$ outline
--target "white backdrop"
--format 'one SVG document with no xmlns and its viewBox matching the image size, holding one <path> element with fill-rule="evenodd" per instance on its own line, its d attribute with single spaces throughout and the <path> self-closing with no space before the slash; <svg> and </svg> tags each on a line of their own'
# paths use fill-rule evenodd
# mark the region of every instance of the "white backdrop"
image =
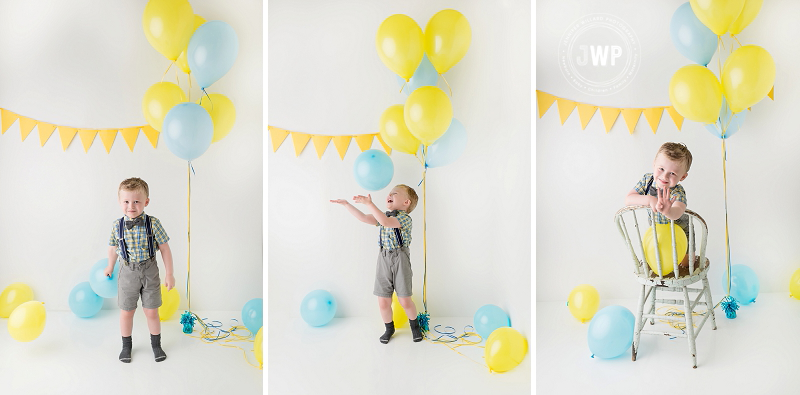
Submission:
<svg viewBox="0 0 800 395">
<path fill-rule="evenodd" d="M 462 157 L 450 165 L 428 170 L 427 191 L 428 310 L 434 316 L 471 316 L 484 304 L 495 304 L 509 311 L 513 325 L 529 337 L 531 248 L 530 143 L 530 4 L 525 1 L 401 1 L 385 2 L 361 1 L 269 1 L 269 125 L 301 132 L 336 135 L 377 132 L 379 116 L 389 106 L 406 102 L 393 73 L 381 63 L 375 48 L 375 35 L 382 20 L 395 13 L 410 15 L 422 28 L 437 11 L 451 7 L 466 15 L 472 30 L 472 43 L 464 59 L 445 74 L 452 89 L 453 115 L 465 125 L 470 140 Z M 269 200 L 269 310 L 271 319 L 298 320 L 300 300 L 310 291 L 323 287 L 338 299 L 337 317 L 362 316 L 379 318 L 376 297 L 372 295 L 377 249 L 377 229 L 357 221 L 342 207 L 329 203 L 329 199 L 346 198 L 369 192 L 359 188 L 351 172 L 359 151 L 354 141 L 342 161 L 332 144 L 320 161 L 311 143 L 296 159 L 290 136 L 276 152 L 268 151 Z M 389 187 L 371 194 L 382 209 L 391 186 L 401 183 L 415 187 L 421 197 L 421 168 L 415 157 L 393 151 L 394 177 Z M 422 311 L 423 259 L 422 202 L 411 215 L 414 221 L 412 252 L 414 298 Z"/>
<path fill-rule="evenodd" d="M 17 281 L 32 286 L 36 299 L 45 302 L 48 309 L 68 310 L 68 294 L 77 283 L 88 280 L 90 267 L 106 254 L 111 222 L 123 215 L 117 203 L 117 187 L 123 179 L 137 175 L 149 183 L 151 203 L 144 211 L 160 219 L 171 238 L 176 282 L 185 309 L 187 261 L 187 163 L 172 154 L 161 139 L 156 150 L 142 133 L 131 153 L 120 135 L 108 155 L 98 137 L 86 154 L 77 135 L 64 153 L 57 133 L 41 148 L 36 129 L 21 143 L 17 124 L 0 137 L 0 288 Z M 141 28 L 145 1 L 110 2 L 98 0 L 0 2 L 0 106 L 30 118 L 61 125 L 86 128 L 118 128 L 146 124 L 140 102 L 147 88 L 159 81 L 170 62 L 149 45 Z M 219 1 L 191 0 L 193 11 L 207 20 L 223 20 L 237 31 L 240 52 L 232 69 L 209 89 L 209 93 L 221 93 L 232 99 L 237 111 L 236 123 L 230 134 L 192 163 L 197 173 L 192 179 L 191 268 L 192 309 L 207 310 L 240 310 L 248 300 L 262 296 L 262 99 L 262 2 L 257 0 Z M 105 308 L 116 309 L 116 298 L 105 300 Z M 175 82 L 174 66 L 165 80 Z M 191 98 L 199 98 L 196 84 Z M 180 73 L 182 86 L 186 84 L 184 73 Z"/>
<path fill-rule="evenodd" d="M 631 136 L 621 116 L 607 135 L 598 111 L 585 130 L 581 130 L 576 110 L 562 127 L 554 104 L 544 117 L 536 121 L 537 252 L 537 301 L 566 300 L 573 286 L 586 283 L 596 286 L 602 298 L 635 298 L 628 253 L 613 221 L 614 213 L 624 205 L 624 196 L 644 173 L 652 170 L 652 161 L 659 146 L 666 141 L 684 142 L 692 152 L 694 159 L 689 175 L 682 185 L 686 188 L 689 208 L 702 216 L 709 225 L 708 256 L 712 263 L 709 275 L 713 294 L 724 294 L 721 279 L 725 272 L 725 233 L 721 141 L 712 135 L 699 123 L 686 120 L 680 132 L 665 111 L 655 136 L 643 116 Z M 738 37 L 743 45 L 752 44 L 763 46 L 773 57 L 777 67 L 774 102 L 767 98 L 752 107 L 741 130 L 729 139 L 727 145 L 728 210 L 732 263 L 749 265 L 759 276 L 762 292 L 788 292 L 789 277 L 800 265 L 800 246 L 793 241 L 800 235 L 794 225 L 800 213 L 794 200 L 800 190 L 792 172 L 800 139 L 789 116 L 800 102 L 796 81 L 788 71 L 799 59 L 792 43 L 796 27 L 792 16 L 800 12 L 800 4 L 789 1 L 764 2 L 759 15 Z M 575 101 L 615 107 L 648 107 L 669 105 L 668 86 L 674 72 L 691 62 L 680 54 L 671 42 L 669 26 L 673 13 L 684 1 L 655 2 L 550 0 L 537 2 L 536 27 L 536 89 Z M 604 13 L 616 16 L 631 26 L 641 43 L 641 68 L 629 86 L 610 96 L 588 96 L 572 87 L 559 71 L 558 43 L 567 28 L 579 18 L 593 13 Z M 708 67 L 718 75 L 717 56 Z M 725 58 L 731 49 L 726 46 Z"/>
</svg>

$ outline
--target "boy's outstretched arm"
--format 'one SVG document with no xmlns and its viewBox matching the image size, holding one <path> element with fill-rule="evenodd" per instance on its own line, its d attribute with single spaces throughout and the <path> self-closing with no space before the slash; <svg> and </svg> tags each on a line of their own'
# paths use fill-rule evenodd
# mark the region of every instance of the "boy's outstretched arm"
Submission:
<svg viewBox="0 0 800 395">
<path fill-rule="evenodd" d="M 330 200 L 331 203 L 339 204 L 343 206 L 356 218 L 360 221 L 366 223 L 370 225 L 375 225 L 379 223 L 374 216 L 369 214 L 365 214 L 356 208 L 344 199 L 337 199 L 335 200 Z"/>
<path fill-rule="evenodd" d="M 372 216 L 381 225 L 385 227 L 392 228 L 400 228 L 401 225 L 398 219 L 394 217 L 388 217 L 372 202 L 370 193 L 366 196 L 360 195 L 354 196 L 353 200 L 357 203 L 361 203 L 365 205 L 368 211 L 372 212 Z"/>
<path fill-rule="evenodd" d="M 161 253 L 165 268 L 165 275 L 164 284 L 168 291 L 172 289 L 175 285 L 175 281 L 173 273 L 173 261 L 170 247 L 169 247 L 168 243 L 159 244 L 159 250 Z"/>
</svg>

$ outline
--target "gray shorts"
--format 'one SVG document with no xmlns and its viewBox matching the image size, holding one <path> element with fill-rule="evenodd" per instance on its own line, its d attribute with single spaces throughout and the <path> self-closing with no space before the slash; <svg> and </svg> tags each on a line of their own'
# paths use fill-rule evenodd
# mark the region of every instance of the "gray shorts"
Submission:
<svg viewBox="0 0 800 395">
<path fill-rule="evenodd" d="M 122 310 L 131 311 L 137 308 L 139 296 L 141 295 L 142 303 L 142 308 L 155 309 L 162 305 L 159 272 L 156 259 L 152 258 L 141 262 L 131 264 L 121 263 L 118 278 L 118 305 Z"/>
<path fill-rule="evenodd" d="M 412 270 L 410 260 L 410 250 L 406 247 L 402 247 L 397 249 L 391 250 L 381 248 L 377 261 L 376 276 L 374 288 L 374 295 L 381 297 L 391 298 L 394 290 L 398 297 L 408 297 L 412 296 Z"/>
</svg>

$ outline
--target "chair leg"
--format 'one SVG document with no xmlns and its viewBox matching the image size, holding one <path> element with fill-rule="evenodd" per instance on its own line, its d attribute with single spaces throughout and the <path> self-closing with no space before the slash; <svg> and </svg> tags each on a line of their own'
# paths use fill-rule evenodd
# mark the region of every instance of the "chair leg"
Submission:
<svg viewBox="0 0 800 395">
<path fill-rule="evenodd" d="M 706 303 L 707 309 L 707 315 L 710 311 L 711 317 L 712 330 L 716 330 L 717 328 L 715 320 L 714 307 L 710 290 L 709 283 L 707 278 L 703 278 L 703 283 Z"/>
<path fill-rule="evenodd" d="M 683 288 L 685 308 L 685 319 L 687 336 L 689 343 L 690 351 L 692 355 L 693 364 L 693 368 L 697 369 L 695 338 L 693 323 L 693 309 L 691 309 L 691 302 L 689 297 L 688 288 L 684 286 Z"/>
<path fill-rule="evenodd" d="M 634 340 L 632 346 L 632 361 L 636 361 L 639 343 L 643 323 L 643 316 L 645 300 L 645 294 L 646 286 L 642 285 L 639 297 L 638 304 L 638 312 L 635 318 L 635 327 Z"/>
<path fill-rule="evenodd" d="M 656 292 L 658 288 L 657 286 L 652 286 L 651 297 L 651 301 L 650 305 L 649 314 L 655 314 L 656 312 Z M 654 322 L 654 318 L 650 318 L 650 325 L 654 325 L 655 321 Z"/>
</svg>

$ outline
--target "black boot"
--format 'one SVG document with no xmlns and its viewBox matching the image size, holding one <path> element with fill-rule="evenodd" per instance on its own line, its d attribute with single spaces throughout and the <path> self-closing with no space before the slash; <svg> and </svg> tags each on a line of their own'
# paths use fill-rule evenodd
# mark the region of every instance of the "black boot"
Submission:
<svg viewBox="0 0 800 395">
<path fill-rule="evenodd" d="M 119 361 L 126 363 L 130 363 L 131 361 L 132 339 L 131 335 L 127 337 L 122 337 L 122 341 L 123 345 L 122 350 L 119 356 Z"/>
<path fill-rule="evenodd" d="M 414 319 L 409 319 L 409 321 L 412 333 L 412 338 L 414 342 L 420 342 L 423 338 L 419 324 L 418 320 L 416 318 Z"/>
<path fill-rule="evenodd" d="M 156 362 L 160 362 L 166 359 L 167 356 L 161 347 L 160 341 L 161 337 L 160 334 L 156 335 L 151 335 L 151 345 L 153 349 L 155 360 Z"/>
<path fill-rule="evenodd" d="M 385 328 L 386 328 L 385 332 L 380 338 L 380 342 L 386 344 L 388 343 L 391 337 L 394 333 L 395 331 L 394 322 L 392 321 L 393 322 L 385 323 Z"/>
</svg>

